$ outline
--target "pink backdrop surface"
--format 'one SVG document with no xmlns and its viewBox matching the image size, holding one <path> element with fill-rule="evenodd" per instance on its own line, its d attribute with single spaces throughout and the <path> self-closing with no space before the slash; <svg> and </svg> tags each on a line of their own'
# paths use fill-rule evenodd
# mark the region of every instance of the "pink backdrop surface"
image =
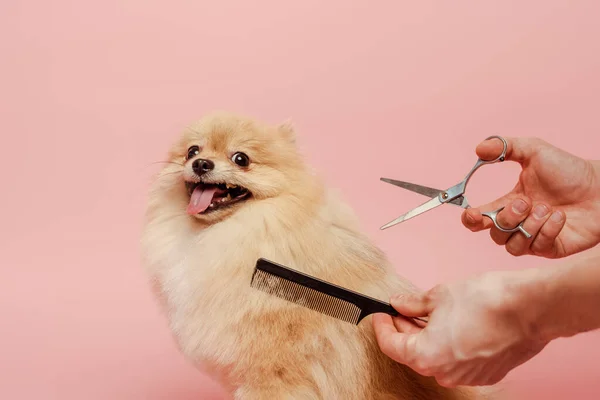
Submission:
<svg viewBox="0 0 600 400">
<path fill-rule="evenodd" d="M 600 3 L 593 1 L 438 2 L 309 0 L 197 1 L 111 0 L 94 2 L 5 0 L 0 3 L 0 111 L 2 195 L 0 199 L 0 399 L 145 399 L 223 399 L 219 386 L 193 369 L 178 353 L 150 295 L 139 264 L 138 237 L 148 178 L 181 128 L 207 111 L 224 109 L 248 113 L 275 123 L 291 117 L 308 158 L 342 192 L 361 218 L 364 228 L 391 257 L 399 271 L 422 287 L 492 269 L 513 269 L 552 264 L 542 259 L 512 257 L 483 234 L 472 234 L 461 226 L 459 208 L 443 207 L 385 232 L 377 228 L 424 199 L 378 181 L 384 175 L 434 186 L 447 186 L 460 180 L 475 161 L 474 146 L 487 135 L 538 136 L 584 157 L 600 158 L 600 74 Z M 505 382 L 518 399 L 600 398 L 600 334 L 592 333 L 553 343 L 532 361 L 511 372 Z M 520 168 L 509 163 L 482 169 L 472 180 L 469 190 L 472 205 L 490 200 L 512 187 Z"/>
</svg>

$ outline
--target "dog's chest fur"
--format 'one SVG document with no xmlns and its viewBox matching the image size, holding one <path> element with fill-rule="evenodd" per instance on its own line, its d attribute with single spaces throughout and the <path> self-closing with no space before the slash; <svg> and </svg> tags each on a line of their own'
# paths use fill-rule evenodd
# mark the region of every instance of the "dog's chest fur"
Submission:
<svg viewBox="0 0 600 400">
<path fill-rule="evenodd" d="M 235 335 L 231 331 L 231 321 L 241 318 L 250 306 L 248 301 L 252 294 L 249 286 L 252 269 L 252 257 L 247 253 L 244 257 L 240 251 L 240 234 L 236 232 L 225 234 L 214 228 L 195 236 L 181 238 L 181 243 L 175 246 L 167 253 L 161 269 L 156 272 L 162 293 L 162 297 L 166 307 L 170 326 L 184 354 L 197 362 L 203 362 L 218 358 L 222 361 L 234 360 L 236 356 Z M 247 268 L 239 268 L 245 264 Z"/>
<path fill-rule="evenodd" d="M 259 215 L 249 224 L 246 218 L 228 220 L 204 230 L 195 231 L 181 225 L 181 221 L 165 221 L 160 231 L 168 233 L 172 239 L 167 246 L 159 247 L 163 240 L 149 246 L 153 254 L 153 275 L 160 291 L 159 295 L 167 312 L 170 326 L 183 353 L 195 362 L 221 365 L 233 363 L 243 349 L 244 342 L 239 340 L 239 335 L 244 334 L 235 323 L 266 313 L 274 312 L 289 305 L 275 298 L 265 301 L 265 295 L 249 286 L 256 260 L 261 256 L 290 263 L 296 258 L 290 249 L 301 247 L 295 244 L 295 237 L 272 218 L 264 218 Z M 239 220 L 245 220 L 246 224 L 242 225 Z"/>
</svg>

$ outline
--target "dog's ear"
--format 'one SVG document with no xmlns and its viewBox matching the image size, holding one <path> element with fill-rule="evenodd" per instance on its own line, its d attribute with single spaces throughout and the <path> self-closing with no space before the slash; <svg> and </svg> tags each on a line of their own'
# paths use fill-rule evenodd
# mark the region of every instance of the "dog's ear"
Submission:
<svg viewBox="0 0 600 400">
<path fill-rule="evenodd" d="M 295 130 L 291 121 L 291 119 L 287 119 L 282 123 L 278 126 L 278 130 L 281 136 L 287 140 L 291 143 L 295 144 L 296 140 L 296 137 Z"/>
</svg>

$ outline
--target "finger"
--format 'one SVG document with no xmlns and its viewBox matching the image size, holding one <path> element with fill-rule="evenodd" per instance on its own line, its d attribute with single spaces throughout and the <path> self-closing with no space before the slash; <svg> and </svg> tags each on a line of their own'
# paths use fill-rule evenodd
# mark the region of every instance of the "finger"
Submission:
<svg viewBox="0 0 600 400">
<path fill-rule="evenodd" d="M 526 162 L 536 153 L 540 143 L 539 139 L 533 138 L 524 138 L 504 137 L 507 143 L 507 148 L 505 158 L 507 160 L 518 162 L 522 164 Z M 501 155 L 503 148 L 503 142 L 495 138 L 493 139 L 482 141 L 476 148 L 476 155 L 483 160 L 491 160 L 495 159 Z"/>
<path fill-rule="evenodd" d="M 407 317 L 420 317 L 427 316 L 432 310 L 432 305 L 428 293 L 423 293 L 419 294 L 402 294 L 393 296 L 390 300 L 392 307 L 401 314 Z"/>
<path fill-rule="evenodd" d="M 514 219 L 514 215 L 511 215 L 510 210 L 511 204 L 518 198 L 526 202 L 528 205 L 531 204 L 530 200 L 511 192 L 491 202 L 476 208 L 469 208 L 464 211 L 461 216 L 461 220 L 464 226 L 474 232 L 476 232 L 494 227 L 493 221 L 489 218 L 482 215 L 482 211 L 487 212 L 499 209 L 503 207 L 505 208 L 496 217 L 502 218 L 506 217 Z M 500 225 L 504 227 L 505 226 L 499 220 Z M 520 218 L 519 223 L 524 217 Z M 504 213 L 504 216 L 499 215 Z"/>
<path fill-rule="evenodd" d="M 560 250 L 560 245 L 556 239 L 560 233 L 565 224 L 566 218 L 562 211 L 554 211 L 545 222 L 530 247 L 534 254 L 546 255 L 556 257 Z"/>
<path fill-rule="evenodd" d="M 511 255 L 518 256 L 529 254 L 531 246 L 542 227 L 547 221 L 550 215 L 550 206 L 543 203 L 535 204 L 531 213 L 523 223 L 523 227 L 532 237 L 528 238 L 520 232 L 515 232 L 506 243 L 505 248 Z"/>
<path fill-rule="evenodd" d="M 475 208 L 469 208 L 464 210 L 461 216 L 461 221 L 464 226 L 473 232 L 477 232 L 485 229 L 484 218 L 479 209 Z"/>
<path fill-rule="evenodd" d="M 467 209 L 462 213 L 461 218 L 463 225 L 472 231 L 476 232 L 489 229 L 494 226 L 493 222 L 488 218 L 482 215 L 482 211 L 491 211 L 500 208 L 510 202 L 509 194 L 494 201 L 476 208 L 471 207 Z"/>
<path fill-rule="evenodd" d="M 531 203 L 529 199 L 522 197 L 520 197 L 513 200 L 503 209 L 496 215 L 497 222 L 503 229 L 511 229 L 519 225 L 524 220 L 531 210 Z M 505 243 L 513 233 L 503 232 L 494 226 L 490 229 L 497 231 L 496 237 L 500 241 Z"/>
<path fill-rule="evenodd" d="M 394 325 L 398 332 L 411 334 L 415 333 L 419 333 L 422 329 L 422 328 L 418 326 L 410 320 L 401 316 L 397 317 L 392 317 Z"/>
<path fill-rule="evenodd" d="M 489 233 L 491 238 L 497 245 L 504 246 L 510 237 L 511 236 L 507 236 L 507 234 L 498 230 L 499 229 L 490 229 Z"/>
<path fill-rule="evenodd" d="M 520 197 L 511 202 L 501 211 L 497 215 L 497 221 L 500 226 L 506 229 L 510 229 L 516 227 L 519 223 L 525 219 L 531 208 L 530 206 L 531 202 L 528 198 Z M 490 218 L 486 218 L 491 226 L 490 231 L 490 236 L 495 243 L 499 245 L 505 245 L 514 233 L 508 233 L 497 229 Z"/>
<path fill-rule="evenodd" d="M 416 360 L 415 347 L 415 341 L 416 335 L 412 335 L 398 332 L 390 315 L 382 313 L 378 313 L 373 315 L 372 323 L 378 345 L 383 353 L 395 361 L 407 365 L 411 365 Z"/>
</svg>

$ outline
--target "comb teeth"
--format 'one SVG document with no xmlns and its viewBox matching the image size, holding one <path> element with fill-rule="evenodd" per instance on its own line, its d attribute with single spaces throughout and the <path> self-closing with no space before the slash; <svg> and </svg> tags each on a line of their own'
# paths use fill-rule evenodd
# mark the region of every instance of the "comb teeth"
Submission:
<svg viewBox="0 0 600 400">
<path fill-rule="evenodd" d="M 280 298 L 335 318 L 354 324 L 358 324 L 359 318 L 362 310 L 354 304 L 349 302 L 304 286 L 281 277 L 269 273 L 262 270 L 256 270 L 251 281 L 251 287 Z"/>
</svg>

